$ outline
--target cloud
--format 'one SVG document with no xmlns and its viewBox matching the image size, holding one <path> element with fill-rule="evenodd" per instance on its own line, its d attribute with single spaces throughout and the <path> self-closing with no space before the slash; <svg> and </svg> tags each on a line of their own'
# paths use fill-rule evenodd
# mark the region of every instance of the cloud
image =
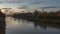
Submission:
<svg viewBox="0 0 60 34">
<path fill-rule="evenodd" d="M 41 8 L 60 8 L 60 7 L 56 6 L 51 6 L 47 7 L 38 7 Z"/>
<path fill-rule="evenodd" d="M 2 2 L 0 1 L 0 3 L 4 3 Z"/>
<path fill-rule="evenodd" d="M 28 7 L 24 5 L 20 6 L 22 7 L 18 7 L 18 9 L 26 9 Z"/>
<path fill-rule="evenodd" d="M 22 1 L 10 1 L 7 3 L 20 3 L 24 1 Z"/>
<path fill-rule="evenodd" d="M 20 3 L 24 1 L 20 0 L 0 0 L 1 2 L 6 3 Z"/>
<path fill-rule="evenodd" d="M 35 4 L 46 3 L 44 1 L 36 1 L 32 3 L 30 4 Z"/>
</svg>

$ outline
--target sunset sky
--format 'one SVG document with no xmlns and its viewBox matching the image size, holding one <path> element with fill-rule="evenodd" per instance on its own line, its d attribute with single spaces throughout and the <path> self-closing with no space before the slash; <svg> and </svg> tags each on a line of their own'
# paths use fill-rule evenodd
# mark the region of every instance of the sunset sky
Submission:
<svg viewBox="0 0 60 34">
<path fill-rule="evenodd" d="M 49 7 L 47 8 L 54 7 L 52 8 L 57 7 L 59 7 L 60 9 L 60 0 L 0 0 L 0 7 L 13 7 L 13 8 L 17 7 L 24 8 L 25 7 L 26 8 L 35 9 L 39 9 L 41 7 L 46 7 L 44 8 Z"/>
</svg>

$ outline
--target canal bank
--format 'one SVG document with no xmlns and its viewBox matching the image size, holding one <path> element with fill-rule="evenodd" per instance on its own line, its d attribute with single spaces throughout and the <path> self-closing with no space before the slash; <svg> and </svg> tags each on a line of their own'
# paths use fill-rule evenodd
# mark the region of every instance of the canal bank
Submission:
<svg viewBox="0 0 60 34">
<path fill-rule="evenodd" d="M 30 21 L 39 22 L 52 24 L 60 24 L 60 14 L 58 14 L 59 12 L 60 11 L 56 12 L 52 12 L 48 13 L 46 12 L 42 12 L 42 13 L 37 11 L 36 9 L 35 12 L 31 13 L 32 12 L 24 13 L 16 13 L 12 15 L 12 17 L 20 19 L 25 19 Z"/>
<path fill-rule="evenodd" d="M 41 23 L 45 23 L 52 24 L 58 24 L 59 25 L 60 24 L 60 20 L 56 19 L 50 19 L 52 18 L 47 19 L 41 18 L 33 18 L 21 17 L 16 16 L 18 17 L 16 17 L 12 16 L 15 18 L 20 19 L 24 19 L 30 21 Z"/>
</svg>

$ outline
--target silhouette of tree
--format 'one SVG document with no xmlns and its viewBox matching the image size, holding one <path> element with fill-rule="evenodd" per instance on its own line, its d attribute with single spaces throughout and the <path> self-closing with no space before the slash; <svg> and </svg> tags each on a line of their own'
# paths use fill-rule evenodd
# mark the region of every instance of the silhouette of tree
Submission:
<svg viewBox="0 0 60 34">
<path fill-rule="evenodd" d="M 5 18 L 5 14 L 2 13 L 1 8 L 0 11 L 0 34 L 5 34 L 5 25 L 6 27 Z"/>
</svg>

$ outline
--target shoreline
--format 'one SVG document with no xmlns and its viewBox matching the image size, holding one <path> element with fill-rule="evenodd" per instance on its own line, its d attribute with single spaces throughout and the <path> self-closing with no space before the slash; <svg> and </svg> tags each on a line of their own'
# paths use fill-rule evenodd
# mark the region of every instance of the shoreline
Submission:
<svg viewBox="0 0 60 34">
<path fill-rule="evenodd" d="M 52 24 L 60 24 L 60 11 L 56 12 L 49 12 L 51 13 L 44 12 L 42 13 L 36 10 L 34 11 L 36 12 L 30 13 L 32 12 L 24 13 L 16 13 L 11 16 L 18 19 L 25 19 L 30 21 L 39 22 Z"/>
<path fill-rule="evenodd" d="M 44 23 L 52 24 L 56 24 L 60 25 L 60 20 L 52 19 L 44 19 L 40 18 L 42 19 L 36 18 L 22 18 L 24 17 L 21 18 L 13 17 L 19 19 L 24 19 L 30 21 L 41 23 L 41 22 Z"/>
</svg>

